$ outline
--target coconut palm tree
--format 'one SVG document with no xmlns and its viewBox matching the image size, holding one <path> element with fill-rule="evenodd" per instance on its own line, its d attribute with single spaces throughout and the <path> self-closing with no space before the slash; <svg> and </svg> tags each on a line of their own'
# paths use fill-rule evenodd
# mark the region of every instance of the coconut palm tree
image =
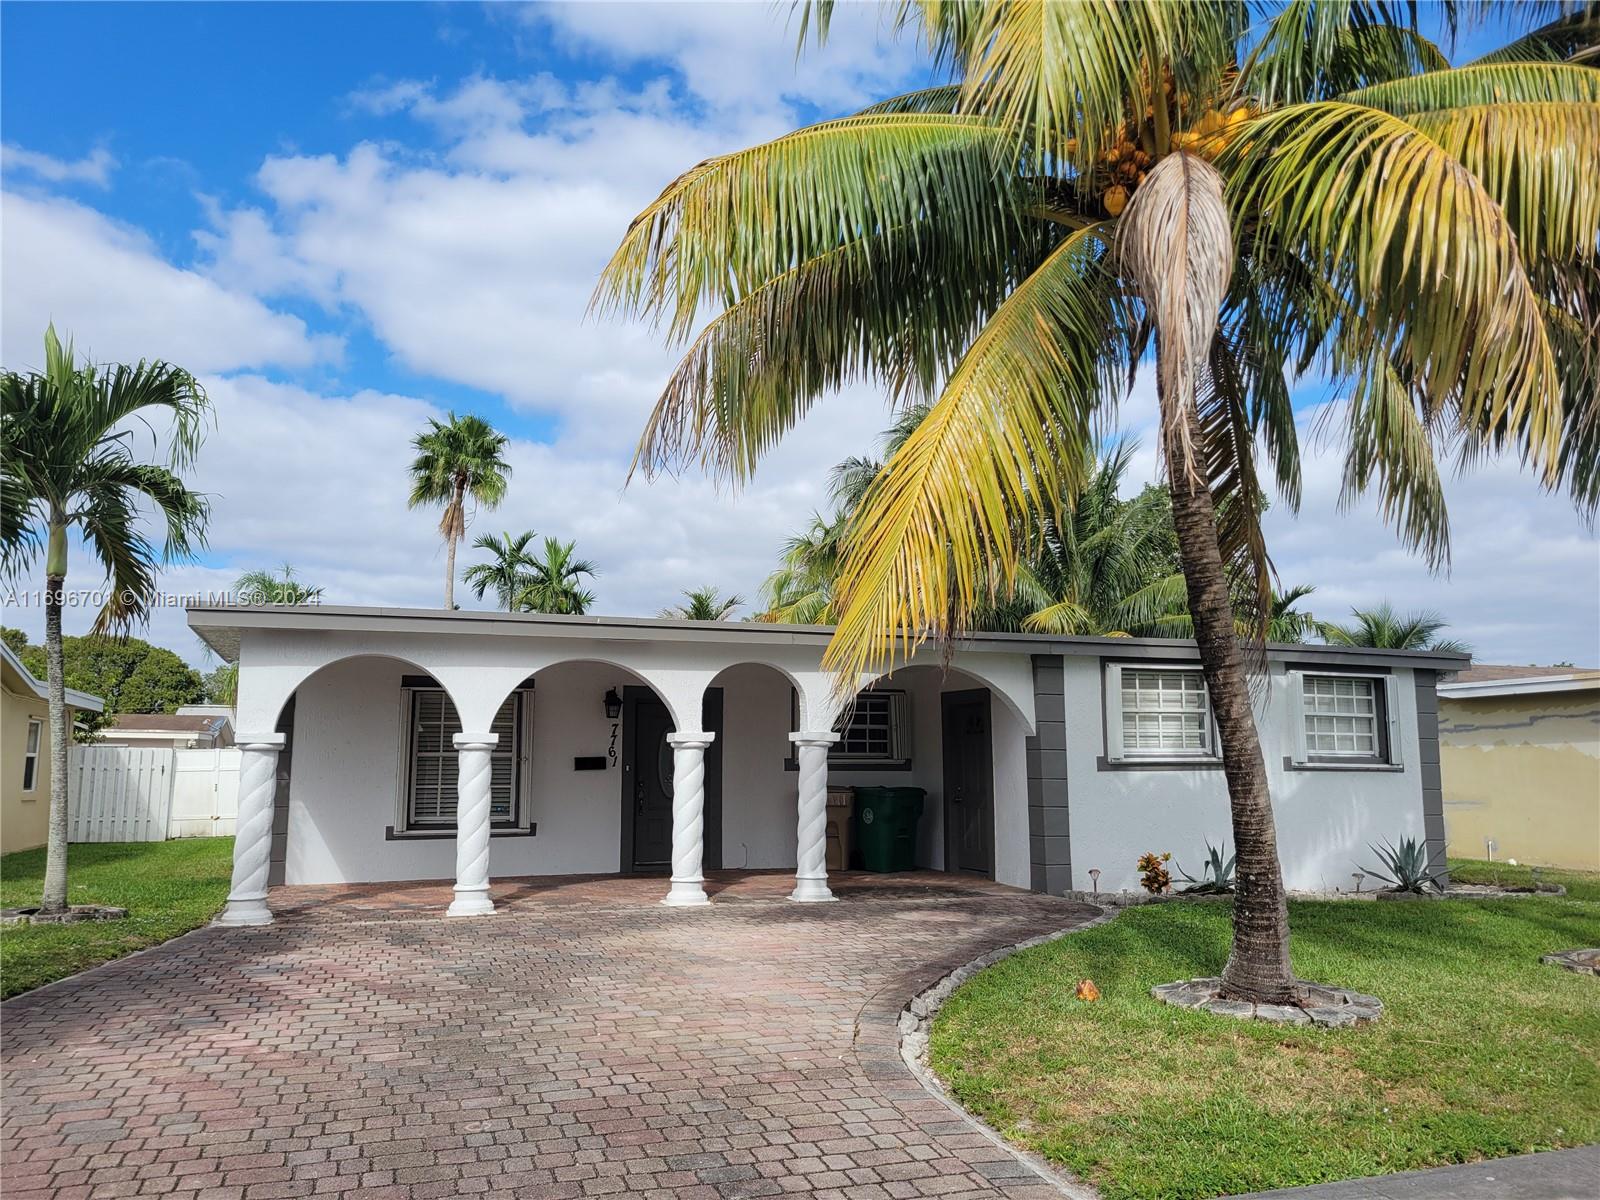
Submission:
<svg viewBox="0 0 1600 1200">
<path fill-rule="evenodd" d="M 1461 640 L 1437 636 L 1447 623 L 1439 613 L 1427 610 L 1398 614 L 1387 601 L 1372 609 L 1352 609 L 1354 623 L 1347 625 L 1331 622 L 1322 622 L 1317 625 L 1327 643 L 1336 645 L 1405 650 L 1427 650 L 1469 655 L 1470 647 Z"/>
<path fill-rule="evenodd" d="M 455 551 L 469 520 L 466 510 L 467 500 L 494 510 L 504 497 L 511 468 L 503 456 L 509 439 L 479 417 L 472 415 L 458 417 L 451 411 L 444 423 L 430 417 L 428 427 L 412 441 L 417 454 L 410 468 L 412 487 L 408 506 L 441 504 L 445 507 L 438 527 L 447 547 L 445 609 L 454 609 Z"/>
<path fill-rule="evenodd" d="M 527 558 L 527 580 L 518 601 L 519 610 L 555 614 L 583 614 L 595 601 L 594 593 L 580 587 L 579 582 L 585 576 L 594 577 L 598 572 L 590 560 L 574 559 L 575 541 L 562 542 L 548 535 L 544 540 L 542 554 Z"/>
<path fill-rule="evenodd" d="M 731 613 L 745 602 L 742 596 L 737 595 L 723 596 L 714 585 L 707 585 L 703 587 L 684 591 L 685 602 L 662 609 L 659 615 L 663 617 L 697 621 L 726 621 Z"/>
<path fill-rule="evenodd" d="M 1273 817 L 1235 615 L 1264 635 L 1271 577 L 1259 521 L 1266 475 L 1293 509 L 1301 481 L 1291 383 L 1305 373 L 1334 380 L 1344 392 L 1347 491 L 1372 490 L 1403 539 L 1437 564 L 1448 557 L 1448 526 L 1433 447 L 1440 439 L 1519 454 L 1547 487 L 1568 486 L 1591 509 L 1600 493 L 1594 313 L 1600 312 L 1600 72 L 1550 59 L 1556 36 L 1515 45 L 1487 62 L 1456 67 L 1412 25 L 1417 7 L 1366 0 L 1295 0 L 1255 24 L 1244 1 L 922 3 L 900 7 L 954 80 L 697 165 L 674 180 L 632 223 L 597 286 L 599 307 L 647 316 L 686 351 L 646 426 L 635 464 L 647 472 L 695 460 L 722 477 L 741 480 L 819 397 L 856 380 L 880 385 L 897 404 L 930 399 L 933 410 L 889 462 L 851 526 L 834 598 L 840 621 L 826 657 L 846 689 L 927 638 L 957 635 L 997 588 L 1011 586 L 1026 555 L 1018 517 L 1081 490 L 1089 444 L 1148 351 L 1158 388 L 1161 440 L 1185 585 L 1229 790 L 1239 884 L 1223 994 L 1258 1001 L 1296 997 Z M 825 34 L 831 3 L 808 6 L 808 27 Z"/>
<path fill-rule="evenodd" d="M 493 591 L 507 612 L 515 611 L 517 601 L 529 583 L 530 556 L 527 547 L 535 535 L 531 530 L 515 536 L 506 531 L 501 538 L 485 534 L 474 541 L 473 548 L 490 552 L 493 561 L 470 565 L 464 573 L 463 579 L 473 590 L 475 596 L 481 600 L 487 591 Z"/>
<path fill-rule="evenodd" d="M 295 578 L 294 568 L 286 562 L 280 572 L 264 569 L 251 571 L 239 577 L 234 584 L 234 593 L 245 603 L 283 605 L 313 604 L 319 601 L 324 589 L 303 584 Z"/>
<path fill-rule="evenodd" d="M 203 546 L 209 508 L 206 499 L 186 486 L 178 473 L 193 465 L 211 408 L 203 389 L 190 373 L 162 361 L 100 366 L 76 360 L 70 340 L 63 346 L 52 327 L 45 334 L 45 363 L 43 372 L 5 371 L 0 378 L 0 564 L 11 578 L 29 565 L 42 545 L 45 552 L 45 642 L 52 771 L 46 865 L 41 906 L 45 912 L 62 912 L 67 906 L 67 750 L 72 738 L 65 698 L 61 608 L 72 534 L 96 556 L 108 578 L 108 597 L 93 626 L 94 634 L 121 634 L 148 618 L 161 563 L 186 559 Z M 142 461 L 138 448 L 156 421 L 168 430 L 160 463 Z M 142 529 L 143 510 L 152 510 L 161 532 L 159 548 Z"/>
</svg>

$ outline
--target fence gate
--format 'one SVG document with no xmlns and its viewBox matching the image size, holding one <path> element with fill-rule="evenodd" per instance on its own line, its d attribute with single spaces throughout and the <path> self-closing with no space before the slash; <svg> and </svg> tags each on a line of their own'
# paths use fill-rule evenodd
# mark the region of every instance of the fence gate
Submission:
<svg viewBox="0 0 1600 1200">
<path fill-rule="evenodd" d="M 181 749 L 175 751 L 171 807 L 167 835 L 173 838 L 219 836 L 230 836 L 234 833 L 237 810 L 240 751 L 236 749 Z"/>
<path fill-rule="evenodd" d="M 72 746 L 69 751 L 69 842 L 118 842 L 161 841 L 167 839 L 172 790 L 174 750 L 167 748 L 92 746 Z"/>
</svg>

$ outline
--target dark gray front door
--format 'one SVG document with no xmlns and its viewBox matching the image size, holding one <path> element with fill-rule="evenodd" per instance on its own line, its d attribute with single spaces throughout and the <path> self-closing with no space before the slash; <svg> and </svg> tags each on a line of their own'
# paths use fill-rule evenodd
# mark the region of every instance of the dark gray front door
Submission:
<svg viewBox="0 0 1600 1200">
<path fill-rule="evenodd" d="M 674 726 L 667 708 L 652 695 L 629 695 L 626 715 L 628 750 L 624 762 L 624 790 L 626 815 L 631 817 L 631 844 L 625 848 L 625 870 L 646 872 L 671 869 L 673 748 L 665 739 Z"/>
<path fill-rule="evenodd" d="M 946 850 L 946 870 L 993 878 L 993 785 L 990 695 L 986 688 L 967 691 L 942 693 Z"/>
</svg>

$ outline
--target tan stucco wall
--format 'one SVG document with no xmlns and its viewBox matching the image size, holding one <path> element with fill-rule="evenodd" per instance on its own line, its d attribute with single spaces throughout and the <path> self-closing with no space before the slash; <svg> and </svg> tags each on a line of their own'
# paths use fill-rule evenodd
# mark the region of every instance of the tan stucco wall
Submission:
<svg viewBox="0 0 1600 1200">
<path fill-rule="evenodd" d="M 1600 871 L 1600 689 L 1590 691 L 1467 699 L 1439 698 L 1441 765 L 1449 855 L 1484 858 L 1486 837 L 1496 842 L 1496 858 Z"/>
<path fill-rule="evenodd" d="M 47 832 L 50 784 L 48 706 L 46 700 L 0 689 L 0 772 L 0 854 L 43 845 Z M 29 717 L 43 721 L 37 782 L 32 791 L 23 792 L 24 757 Z"/>
</svg>

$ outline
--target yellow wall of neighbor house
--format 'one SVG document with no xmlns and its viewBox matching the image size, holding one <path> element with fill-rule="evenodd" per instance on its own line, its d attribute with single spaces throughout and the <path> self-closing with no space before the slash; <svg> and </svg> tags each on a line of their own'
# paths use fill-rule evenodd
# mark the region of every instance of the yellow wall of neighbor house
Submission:
<svg viewBox="0 0 1600 1200">
<path fill-rule="evenodd" d="M 0 689 L 0 767 L 0 854 L 43 845 L 47 834 L 50 786 L 48 706 L 43 698 L 15 693 L 8 689 Z M 23 791 L 24 760 L 29 718 L 42 720 L 39 761 L 34 789 Z"/>
<path fill-rule="evenodd" d="M 1600 691 L 1587 691 L 1439 700 L 1442 780 L 1449 855 L 1459 857 L 1484 858 L 1486 838 L 1496 842 L 1496 859 L 1600 871 Z"/>
</svg>

